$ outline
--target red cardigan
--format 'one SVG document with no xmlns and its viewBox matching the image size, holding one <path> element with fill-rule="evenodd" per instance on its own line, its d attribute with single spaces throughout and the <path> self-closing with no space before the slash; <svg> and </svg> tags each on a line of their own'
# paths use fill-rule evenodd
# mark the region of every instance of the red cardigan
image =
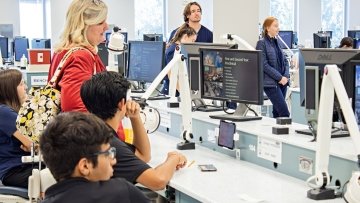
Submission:
<svg viewBox="0 0 360 203">
<path fill-rule="evenodd" d="M 57 82 L 58 83 L 56 87 L 61 91 L 61 108 L 62 112 L 76 111 L 87 112 L 86 108 L 82 101 L 80 94 L 80 89 L 83 82 L 91 78 L 94 73 L 94 68 L 96 68 L 96 73 L 101 72 L 106 70 L 106 69 L 98 55 L 90 51 L 84 50 L 78 50 L 71 54 L 65 63 L 59 76 Z M 60 52 L 53 55 L 52 62 L 50 68 L 48 78 L 49 82 L 62 58 L 66 54 L 67 50 L 65 50 Z M 118 130 L 118 134 L 121 139 L 124 140 L 124 134 L 122 125 L 121 124 Z M 92 57 L 90 53 L 92 53 Z"/>
</svg>

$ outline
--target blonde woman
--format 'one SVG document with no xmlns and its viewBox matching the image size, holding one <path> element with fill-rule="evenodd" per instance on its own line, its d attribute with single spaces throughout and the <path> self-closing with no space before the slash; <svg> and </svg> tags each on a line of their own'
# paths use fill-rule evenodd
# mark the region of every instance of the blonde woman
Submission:
<svg viewBox="0 0 360 203">
<path fill-rule="evenodd" d="M 32 164 L 24 164 L 20 161 L 22 156 L 31 155 L 29 153 L 32 143 L 29 137 L 22 135 L 16 128 L 16 119 L 20 108 L 22 104 L 26 99 L 26 86 L 22 78 L 22 74 L 20 71 L 13 69 L 7 69 L 9 70 L 0 71 L 0 179 L 5 186 L 13 186 L 27 188 L 28 186 L 28 178 L 31 174 L 32 170 Z"/>
<path fill-rule="evenodd" d="M 108 24 L 106 22 L 108 9 L 105 3 L 100 0 L 73 0 L 67 12 L 64 30 L 60 37 L 60 42 L 56 45 L 52 63 L 49 72 L 48 79 L 51 79 L 60 62 L 69 49 L 76 47 L 80 47 L 85 48 L 76 51 L 70 55 L 70 57 L 66 60 L 55 86 L 61 91 L 61 108 L 62 112 L 75 111 L 80 111 L 85 112 L 87 111 L 80 97 L 80 88 L 84 80 L 89 80 L 94 73 L 105 71 L 106 69 L 97 53 L 97 47 L 101 42 L 105 40 L 104 33 L 108 28 Z"/>
</svg>

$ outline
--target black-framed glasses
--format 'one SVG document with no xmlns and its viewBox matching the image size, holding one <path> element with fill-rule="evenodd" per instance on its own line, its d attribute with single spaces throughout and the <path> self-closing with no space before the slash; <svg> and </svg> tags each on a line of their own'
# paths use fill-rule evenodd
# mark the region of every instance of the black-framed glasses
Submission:
<svg viewBox="0 0 360 203">
<path fill-rule="evenodd" d="M 93 154 L 91 155 L 96 156 L 103 154 L 106 156 L 107 156 L 112 159 L 115 159 L 116 155 L 116 148 L 114 147 L 110 147 L 108 150 L 104 151 L 100 151 Z"/>
</svg>

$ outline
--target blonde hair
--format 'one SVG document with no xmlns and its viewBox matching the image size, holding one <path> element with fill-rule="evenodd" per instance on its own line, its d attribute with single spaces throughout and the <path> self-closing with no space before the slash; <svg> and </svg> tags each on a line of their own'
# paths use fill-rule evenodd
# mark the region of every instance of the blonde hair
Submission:
<svg viewBox="0 0 360 203">
<path fill-rule="evenodd" d="M 278 20 L 278 19 L 272 16 L 270 16 L 266 18 L 263 23 L 262 30 L 263 28 L 262 34 L 263 39 L 268 33 L 267 28 L 270 27 L 273 22 Z"/>
<path fill-rule="evenodd" d="M 67 11 L 65 27 L 60 37 L 60 41 L 55 47 L 55 52 L 69 49 L 72 47 L 78 46 L 94 48 L 96 52 L 97 47 L 89 42 L 86 35 L 89 25 L 94 25 L 99 24 L 105 21 L 107 17 L 108 8 L 105 3 L 101 0 L 73 0 Z"/>
</svg>

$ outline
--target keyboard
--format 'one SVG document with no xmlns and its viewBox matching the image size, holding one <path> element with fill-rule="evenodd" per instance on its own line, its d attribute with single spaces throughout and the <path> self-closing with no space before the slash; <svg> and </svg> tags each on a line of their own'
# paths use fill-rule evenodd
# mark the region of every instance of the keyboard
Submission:
<svg viewBox="0 0 360 203">
<path fill-rule="evenodd" d="M 227 114 L 223 115 L 209 115 L 210 118 L 217 119 L 228 120 L 238 122 L 250 121 L 255 120 L 261 120 L 262 118 L 263 117 L 255 116 L 241 116 L 230 114 Z"/>
<path fill-rule="evenodd" d="M 349 137 L 350 135 L 348 131 L 336 129 L 332 129 L 331 138 L 338 138 L 345 137 Z M 312 132 L 308 129 L 303 129 L 299 130 L 295 130 L 296 133 L 301 134 L 312 136 L 313 136 Z"/>
</svg>

